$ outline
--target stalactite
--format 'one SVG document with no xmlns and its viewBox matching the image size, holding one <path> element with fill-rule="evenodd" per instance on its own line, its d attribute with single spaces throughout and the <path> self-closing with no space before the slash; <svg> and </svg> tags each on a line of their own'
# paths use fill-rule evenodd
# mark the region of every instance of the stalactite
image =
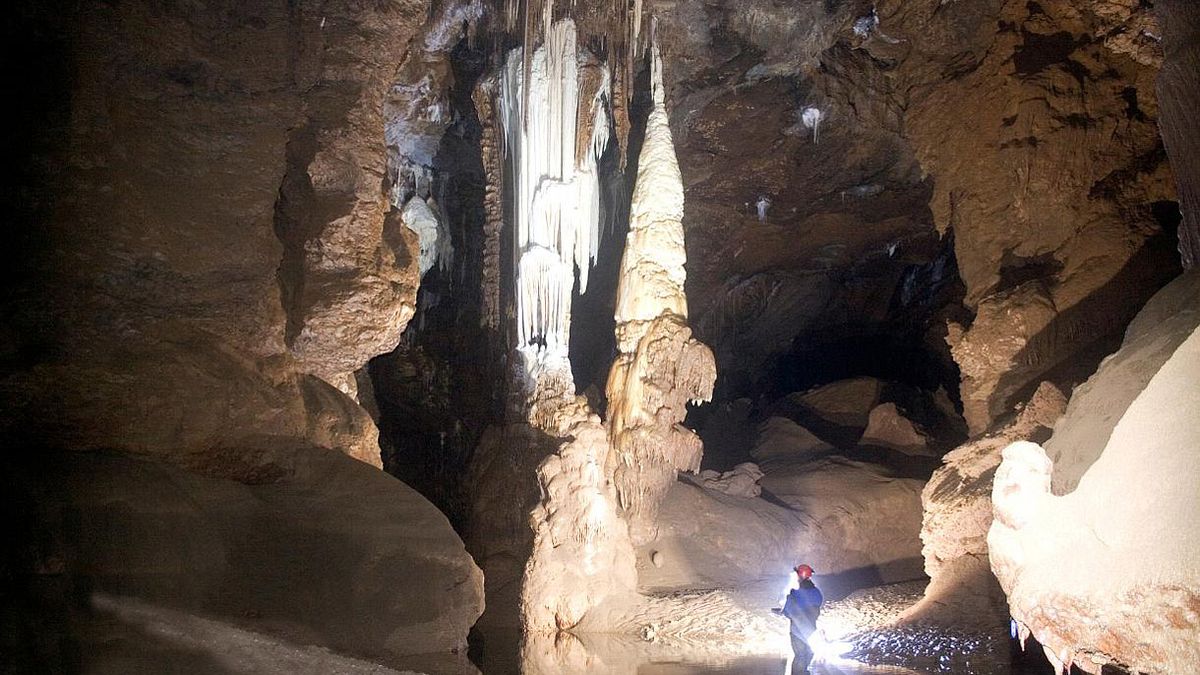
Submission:
<svg viewBox="0 0 1200 675">
<path fill-rule="evenodd" d="M 501 73 L 498 106 L 512 186 L 512 216 L 516 241 L 518 340 L 529 373 L 545 368 L 569 370 L 567 355 L 572 287 L 578 270 L 581 293 L 587 290 L 588 272 L 599 250 L 600 207 L 597 163 L 609 140 L 609 119 L 604 103 L 609 97 L 608 74 L 602 65 L 600 75 L 583 78 L 595 82 L 595 86 L 581 87 L 581 62 L 588 63 L 578 52 L 576 30 L 573 21 L 563 20 L 549 25 L 544 44 L 529 55 L 528 47 L 511 51 Z M 581 157 L 579 134 L 581 127 L 590 129 Z"/>
</svg>

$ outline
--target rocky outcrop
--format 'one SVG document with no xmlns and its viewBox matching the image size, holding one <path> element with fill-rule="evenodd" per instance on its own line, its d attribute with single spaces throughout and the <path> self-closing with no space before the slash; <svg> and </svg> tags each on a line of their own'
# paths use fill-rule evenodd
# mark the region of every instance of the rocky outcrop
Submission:
<svg viewBox="0 0 1200 675">
<path fill-rule="evenodd" d="M 385 245 L 381 99 L 410 39 L 425 15 L 415 6 L 295 8 L 270 3 L 223 12 L 177 6 L 159 12 L 141 3 L 89 6 L 56 18 L 71 25 L 73 85 L 64 174 L 48 189 L 59 207 L 42 227 L 56 246 L 39 258 L 16 307 L 16 348 L 34 356 L 4 382 L 6 429 L 50 445 L 153 453 L 199 466 L 199 455 L 245 442 L 287 437 L 338 449 L 379 466 L 375 432 L 361 409 L 309 377 L 312 373 L 346 393 L 355 391 L 350 375 L 370 357 L 394 346 L 411 313 L 416 285 L 416 260 L 403 236 Z"/>
<path fill-rule="evenodd" d="M 77 654 L 88 671 L 154 659 L 156 654 L 205 654 L 212 659 L 239 643 L 226 634 L 196 645 L 171 630 L 167 615 L 180 614 L 275 638 L 297 647 L 313 645 L 395 666 L 441 664 L 438 671 L 471 672 L 465 657 L 465 635 L 482 610 L 483 578 L 444 516 L 416 492 L 383 473 L 323 448 L 275 445 L 265 449 L 229 448 L 231 461 L 272 468 L 238 480 L 202 476 L 160 463 L 106 453 L 56 454 L 6 466 L 6 506 L 34 503 L 27 516 L 40 533 L 29 551 L 45 599 L 57 597 L 70 607 L 40 606 L 34 613 L 59 610 L 78 617 L 67 629 L 86 646 Z M 132 655 L 123 653 L 123 632 L 146 624 Z M 60 596 L 45 591 L 57 587 L 64 591 Z"/>
<path fill-rule="evenodd" d="M 986 536 L 992 521 L 992 486 L 1003 448 L 1016 441 L 1044 439 L 1066 407 L 1066 399 L 1058 389 L 1049 383 L 1042 383 L 1028 402 L 1023 405 L 1014 419 L 999 429 L 956 448 L 943 458 L 943 465 L 933 473 L 921 494 L 923 514 L 920 534 L 925 573 L 931 578 L 922 600 L 905 613 L 904 620 L 961 626 L 996 632 L 1003 631 L 1007 609 L 1004 596 L 989 567 Z"/>
<path fill-rule="evenodd" d="M 750 454 L 757 462 L 766 462 L 776 459 L 803 459 L 830 453 L 835 447 L 822 440 L 803 427 L 784 417 L 771 417 L 758 428 L 758 438 Z"/>
<path fill-rule="evenodd" d="M 3 299 L 7 326 L 0 429 L 15 444 L 28 443 L 33 455 L 82 450 L 61 460 L 72 490 L 54 494 L 67 515 L 84 523 L 63 533 L 64 545 L 80 546 L 80 579 L 100 579 L 95 588 L 194 613 L 265 617 L 249 628 L 372 657 L 459 649 L 480 607 L 479 576 L 447 522 L 421 497 L 381 472 L 375 425 L 353 398 L 355 369 L 396 344 L 414 305 L 418 265 L 414 238 L 386 225 L 384 95 L 428 8 L 422 3 L 261 3 L 225 5 L 132 3 L 64 7 L 50 21 L 63 42 L 42 56 L 69 77 L 69 111 L 57 131 L 63 159 L 36 194 L 54 206 L 37 225 L 39 255 L 29 257 L 21 286 Z"/>
<path fill-rule="evenodd" d="M 920 577 L 920 480 L 905 478 L 881 466 L 834 457 L 811 461 L 773 462 L 758 481 L 765 500 L 706 488 L 704 481 L 689 477 L 671 486 L 663 503 L 654 538 L 638 546 L 639 583 L 644 590 L 669 590 L 693 588 L 736 588 L 763 581 L 779 583 L 767 590 L 774 594 L 786 585 L 787 572 L 800 561 L 812 564 L 830 591 Z"/>
<path fill-rule="evenodd" d="M 889 402 L 877 406 L 871 410 L 866 428 L 860 441 L 861 444 L 884 447 L 905 453 L 919 455 L 930 454 L 927 436 L 908 419 L 902 415 L 895 404 Z"/>
<path fill-rule="evenodd" d="M 910 3 L 892 2 L 879 5 L 879 15 L 892 36 L 905 39 L 904 26 L 921 26 L 922 37 L 893 46 L 877 41 L 867 48 L 878 57 L 904 58 L 914 94 L 905 127 L 922 165 L 935 179 L 931 207 L 938 230 L 953 230 L 958 269 L 966 289 L 965 305 L 976 312 L 973 322 L 952 325 L 948 339 L 961 372 L 964 415 L 973 434 L 981 433 L 1052 371 L 1059 382 L 1083 379 L 1102 355 L 1116 347 L 1121 331 L 1140 306 L 1174 274 L 1173 244 L 1153 214 L 1152 204 L 1175 198 L 1155 124 L 1158 108 L 1153 92 L 1154 62 L 1092 36 L 1123 32 L 1126 20 L 1133 35 L 1142 37 L 1135 24 L 1146 16 L 1079 8 L 1072 3 L 991 2 L 941 7 L 936 2 Z M 944 63 L 947 53 L 961 55 L 957 63 Z M 1153 40 L 1143 39 L 1147 55 L 1154 51 Z"/>
<path fill-rule="evenodd" d="M 1195 307 L 1194 279 L 1184 278 L 1155 297 L 1147 323 L 1138 319 L 1119 352 L 1071 399 L 1072 414 L 1063 423 L 1072 445 L 1059 445 L 1059 460 L 1066 464 L 1063 487 L 1079 476 L 1073 492 L 1058 497 L 1052 491 L 1054 465 L 1040 445 L 1024 441 L 1005 448 L 992 493 L 995 517 L 987 539 L 992 568 L 1007 596 L 1011 613 L 1024 635 L 1032 633 L 1043 646 L 1051 662 L 1063 667 L 1073 664 L 1093 674 L 1109 663 L 1136 672 L 1184 672 L 1200 660 L 1195 636 L 1200 627 L 1195 607 L 1200 596 L 1200 568 L 1196 565 L 1197 535 L 1194 524 L 1200 516 L 1195 487 L 1200 467 L 1193 449 L 1198 441 L 1194 421 L 1200 414 L 1200 400 L 1194 383 L 1200 375 L 1200 334 L 1195 329 L 1196 313 L 1184 312 L 1189 321 L 1148 321 L 1160 315 L 1162 295 L 1184 290 L 1188 306 Z M 1080 410 L 1103 411 L 1118 419 L 1111 428 L 1085 434 L 1076 429 Z M 1102 452 L 1082 444 L 1103 443 Z M 1072 462 L 1067 456 L 1078 453 L 1082 459 Z M 1148 379 L 1138 373 L 1154 371 Z"/>
<path fill-rule="evenodd" d="M 1200 273 L 1191 271 L 1171 283 L 1151 299 L 1127 329 L 1122 348 L 1105 359 L 1092 377 L 1075 389 L 1063 418 L 1055 427 L 1054 435 L 1044 445 L 1046 453 L 1054 464 L 1052 487 L 1055 494 L 1062 495 L 1073 491 L 1082 477 L 1099 456 L 1125 411 L 1154 375 L 1200 322 Z"/>
</svg>

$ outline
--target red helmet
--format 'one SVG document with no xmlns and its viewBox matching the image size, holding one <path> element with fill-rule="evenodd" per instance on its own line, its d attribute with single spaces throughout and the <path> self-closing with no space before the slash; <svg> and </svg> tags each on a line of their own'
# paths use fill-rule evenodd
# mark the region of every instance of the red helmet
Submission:
<svg viewBox="0 0 1200 675">
<path fill-rule="evenodd" d="M 805 580 L 810 579 L 814 571 L 808 564 L 800 564 L 794 568 L 794 570 L 800 579 Z"/>
</svg>

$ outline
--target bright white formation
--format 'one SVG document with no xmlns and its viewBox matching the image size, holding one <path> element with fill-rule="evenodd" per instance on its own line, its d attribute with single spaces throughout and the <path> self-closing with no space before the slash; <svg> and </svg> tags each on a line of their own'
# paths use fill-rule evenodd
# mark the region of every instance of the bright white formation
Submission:
<svg viewBox="0 0 1200 675">
<path fill-rule="evenodd" d="M 526 62 L 521 47 L 510 51 L 501 75 L 499 110 L 512 185 L 512 216 L 516 234 L 517 303 L 519 348 L 530 373 L 548 368 L 570 372 L 567 357 L 572 290 L 578 269 L 580 292 L 586 292 L 589 268 L 597 256 L 600 238 L 600 206 L 597 164 L 609 141 L 610 120 L 605 103 L 609 97 L 607 71 L 603 73 L 595 93 L 580 105 L 581 61 L 586 63 L 587 55 L 578 52 L 575 25 L 572 20 L 560 20 L 546 31 L 545 43 Z M 591 128 L 590 143 L 576 151 L 582 114 L 585 129 Z"/>
<path fill-rule="evenodd" d="M 419 270 L 422 277 L 436 264 L 444 271 L 449 269 L 453 259 L 453 248 L 449 233 L 425 200 L 415 195 L 405 204 L 401 213 L 401 219 L 407 227 L 419 236 Z"/>
</svg>

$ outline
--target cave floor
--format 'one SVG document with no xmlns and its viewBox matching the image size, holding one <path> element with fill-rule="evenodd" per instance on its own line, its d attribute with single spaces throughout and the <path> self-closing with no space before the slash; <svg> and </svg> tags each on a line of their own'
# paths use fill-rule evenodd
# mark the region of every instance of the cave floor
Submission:
<svg viewBox="0 0 1200 675">
<path fill-rule="evenodd" d="M 546 643 L 512 634 L 486 634 L 473 656 L 486 675 L 506 675 L 510 673 L 577 672 L 682 675 L 692 673 L 732 673 L 749 675 L 788 674 L 786 620 L 771 614 L 762 588 L 667 592 L 654 598 L 639 618 L 655 628 L 638 636 L 585 635 L 545 638 Z M 896 626 L 891 623 L 922 596 L 924 581 L 867 588 L 826 604 L 819 624 L 831 643 L 838 643 L 843 656 L 820 655 L 810 668 L 812 675 L 865 675 L 873 673 L 924 675 L 951 673 L 970 675 L 1032 675 L 1052 672 L 1046 664 L 1027 665 L 1022 654 L 1013 652 L 1004 626 L 989 634 L 970 633 L 943 626 L 915 625 Z"/>
</svg>

